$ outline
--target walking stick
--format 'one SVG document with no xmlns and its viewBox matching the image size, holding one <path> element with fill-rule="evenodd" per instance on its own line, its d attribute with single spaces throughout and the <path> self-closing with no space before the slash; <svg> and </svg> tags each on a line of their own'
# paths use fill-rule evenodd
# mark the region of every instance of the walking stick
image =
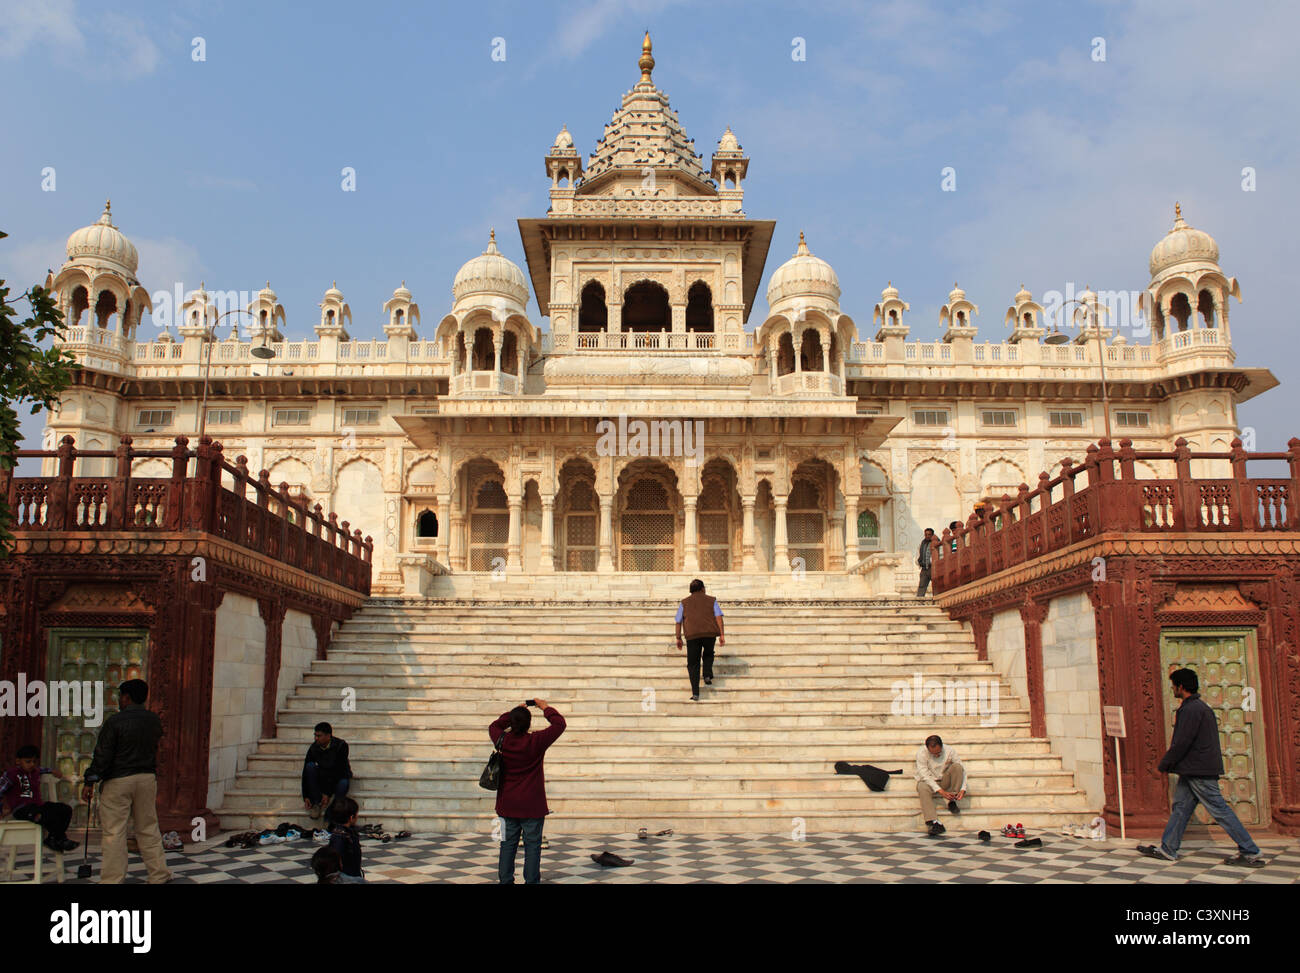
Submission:
<svg viewBox="0 0 1300 973">
<path fill-rule="evenodd" d="M 92 870 L 88 862 L 88 838 L 90 822 L 92 815 L 95 797 L 93 785 L 99 781 L 97 777 L 93 780 L 87 777 L 85 782 L 92 785 L 91 799 L 87 806 L 87 812 L 85 833 L 83 837 L 83 863 L 78 867 L 77 876 L 78 880 L 91 878 Z"/>
</svg>

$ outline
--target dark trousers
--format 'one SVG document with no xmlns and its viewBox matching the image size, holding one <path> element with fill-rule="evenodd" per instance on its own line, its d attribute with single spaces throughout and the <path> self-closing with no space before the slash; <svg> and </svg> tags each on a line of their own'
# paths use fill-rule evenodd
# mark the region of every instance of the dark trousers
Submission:
<svg viewBox="0 0 1300 973">
<path fill-rule="evenodd" d="M 47 834 L 47 839 L 61 840 L 67 837 L 67 828 L 72 815 L 72 809 L 69 805 L 59 802 L 46 802 L 42 804 L 28 804 L 15 809 L 13 815 L 14 819 L 32 821 L 41 825 Z"/>
<path fill-rule="evenodd" d="M 332 794 L 336 800 L 347 795 L 350 783 L 349 778 L 338 778 L 324 771 L 315 763 L 309 762 L 304 767 L 302 783 L 303 796 L 313 804 L 320 803 L 324 794 Z"/>
<path fill-rule="evenodd" d="M 692 689 L 692 695 L 699 695 L 699 688 L 701 657 L 703 661 L 704 678 L 711 680 L 713 676 L 713 669 L 715 636 L 686 639 L 687 656 L 687 667 Z"/>
<path fill-rule="evenodd" d="M 931 572 L 929 568 L 922 567 L 920 571 L 919 583 L 917 593 L 918 598 L 925 596 L 931 581 Z"/>
<path fill-rule="evenodd" d="M 499 884 L 514 884 L 515 862 L 518 843 L 522 831 L 524 846 L 524 884 L 538 884 L 540 880 L 540 857 L 544 818 L 521 819 L 505 817 L 503 839 L 500 845 L 499 860 Z"/>
</svg>

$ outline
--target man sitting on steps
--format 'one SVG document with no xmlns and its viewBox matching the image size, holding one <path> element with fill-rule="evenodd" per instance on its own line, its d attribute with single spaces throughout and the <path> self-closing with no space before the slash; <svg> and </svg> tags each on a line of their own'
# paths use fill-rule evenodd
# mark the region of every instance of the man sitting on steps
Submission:
<svg viewBox="0 0 1300 973">
<path fill-rule="evenodd" d="M 305 758 L 302 776 L 302 793 L 305 807 L 313 819 L 319 818 L 328 804 L 335 799 L 347 796 L 353 774 L 350 767 L 348 746 L 346 742 L 333 736 L 331 724 L 322 721 L 314 727 L 314 743 L 310 746 Z"/>
<path fill-rule="evenodd" d="M 924 820 L 931 837 L 942 835 L 946 829 L 937 819 L 935 804 L 935 795 L 947 801 L 947 807 L 951 814 L 960 814 L 958 802 L 966 796 L 967 783 L 965 770 L 951 747 L 945 747 L 939 735 L 930 735 L 916 753 L 915 777 Z"/>
</svg>

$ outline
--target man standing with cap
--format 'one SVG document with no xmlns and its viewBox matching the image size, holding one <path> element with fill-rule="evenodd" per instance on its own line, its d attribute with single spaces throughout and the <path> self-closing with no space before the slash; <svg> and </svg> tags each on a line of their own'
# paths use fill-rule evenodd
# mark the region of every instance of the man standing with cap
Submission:
<svg viewBox="0 0 1300 973">
<path fill-rule="evenodd" d="M 93 792 L 93 781 L 102 781 L 100 792 L 100 817 L 102 832 L 101 884 L 122 884 L 127 866 L 126 831 L 128 816 L 132 817 L 137 843 L 151 884 L 164 884 L 172 878 L 166 862 L 157 815 L 156 752 L 164 730 L 158 715 L 144 707 L 149 690 L 144 680 L 134 679 L 123 682 L 119 688 L 119 711 L 106 719 L 100 732 L 82 792 L 82 801 L 89 803 Z"/>
<path fill-rule="evenodd" d="M 686 638 L 687 666 L 692 689 L 691 701 L 698 701 L 701 657 L 703 662 L 705 684 L 711 685 L 713 678 L 714 644 L 716 639 L 720 644 L 725 645 L 722 611 L 716 599 L 704 593 L 704 583 L 698 579 L 690 581 L 688 597 L 679 604 L 676 615 L 676 641 L 679 651 L 683 645 L 683 630 Z"/>
</svg>

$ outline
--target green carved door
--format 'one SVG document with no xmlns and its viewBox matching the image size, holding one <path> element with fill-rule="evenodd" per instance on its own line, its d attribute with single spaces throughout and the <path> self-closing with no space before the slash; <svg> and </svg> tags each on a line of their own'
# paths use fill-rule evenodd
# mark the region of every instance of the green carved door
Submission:
<svg viewBox="0 0 1300 973">
<path fill-rule="evenodd" d="M 1166 745 L 1172 738 L 1174 712 L 1178 705 L 1166 675 L 1173 669 L 1187 667 L 1197 672 L 1201 698 L 1213 709 L 1217 721 L 1225 773 L 1220 780 L 1221 791 L 1242 822 L 1248 827 L 1268 820 L 1264 743 L 1263 733 L 1257 723 L 1258 667 L 1254 628 L 1165 628 L 1161 635 L 1162 686 L 1166 717 Z M 1200 804 L 1195 811 L 1195 820 L 1208 825 L 1212 819 Z M 1171 799 L 1177 776 L 1170 775 Z"/>
<path fill-rule="evenodd" d="M 97 721 L 90 701 L 83 696 L 80 712 L 46 715 L 41 763 L 54 769 L 69 780 L 57 782 L 57 799 L 74 807 L 73 825 L 84 826 L 86 809 L 80 802 L 81 779 L 90 764 L 102 721 L 117 710 L 117 688 L 123 681 L 136 678 L 147 679 L 148 632 L 143 630 L 61 628 L 50 631 L 46 682 L 60 680 L 102 685 L 102 708 Z"/>
</svg>

